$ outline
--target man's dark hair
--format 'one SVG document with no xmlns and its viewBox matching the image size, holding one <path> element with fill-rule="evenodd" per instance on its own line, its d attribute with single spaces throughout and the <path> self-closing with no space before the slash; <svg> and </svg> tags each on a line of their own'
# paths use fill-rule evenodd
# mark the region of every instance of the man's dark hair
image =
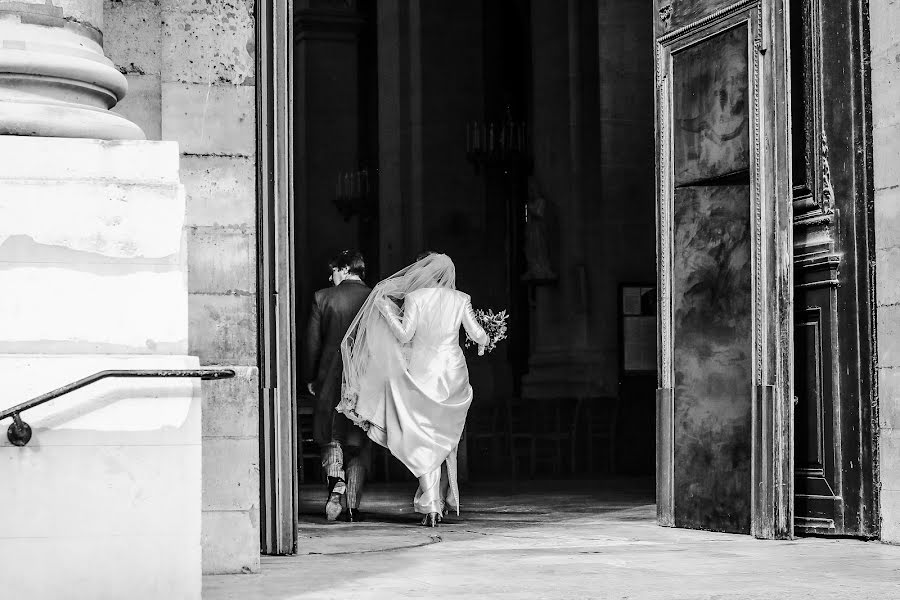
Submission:
<svg viewBox="0 0 900 600">
<path fill-rule="evenodd" d="M 349 273 L 362 279 L 365 278 L 366 268 L 364 259 L 361 253 L 357 251 L 347 250 L 343 250 L 329 262 L 329 268 L 341 270 L 347 268 Z"/>
</svg>

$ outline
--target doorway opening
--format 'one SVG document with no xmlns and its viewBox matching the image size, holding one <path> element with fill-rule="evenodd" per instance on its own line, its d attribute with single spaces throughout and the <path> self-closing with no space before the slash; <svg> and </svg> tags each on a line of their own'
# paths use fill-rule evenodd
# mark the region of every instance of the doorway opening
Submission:
<svg viewBox="0 0 900 600">
<path fill-rule="evenodd" d="M 565 10 L 558 4 L 511 0 L 444 4 L 361 0 L 346 10 L 298 9 L 294 51 L 296 268 L 295 295 L 298 335 L 302 335 L 313 292 L 328 285 L 327 260 L 344 248 L 361 249 L 366 259 L 369 285 L 411 263 L 420 251 L 446 252 L 456 263 L 459 288 L 471 295 L 476 308 L 509 311 L 509 338 L 487 357 L 466 354 L 475 396 L 459 451 L 461 480 L 475 485 L 505 481 L 572 480 L 589 488 L 615 479 L 617 486 L 641 488 L 652 503 L 655 451 L 656 332 L 653 47 L 649 5 L 570 2 Z M 324 490 L 319 451 L 311 439 L 311 398 L 299 397 L 301 492 L 302 519 L 320 514 Z M 396 502 L 409 504 L 415 480 L 398 461 L 376 447 L 368 473 L 371 485 L 388 484 L 404 490 Z"/>
<path fill-rule="evenodd" d="M 460 449 L 463 479 L 472 482 L 571 480 L 594 485 L 609 474 L 653 479 L 656 369 L 656 242 L 654 128 L 654 33 L 645 24 L 659 19 L 648 6 L 570 1 L 564 5 L 525 1 L 463 2 L 444 7 L 386 0 L 360 0 L 343 8 L 296 10 L 293 58 L 293 266 L 290 288 L 296 324 L 289 335 L 301 337 L 312 292 L 327 285 L 327 258 L 345 247 L 360 248 L 367 258 L 370 284 L 398 270 L 425 249 L 447 252 L 457 263 L 460 287 L 472 295 L 476 306 L 510 311 L 510 339 L 489 357 L 468 360 L 475 398 Z M 876 537 L 878 524 L 872 415 L 875 409 L 871 264 L 870 163 L 865 149 L 871 135 L 865 91 L 859 13 L 850 4 L 826 18 L 816 0 L 790 1 L 793 213 L 795 437 L 787 448 L 795 467 L 795 533 Z M 321 496 L 317 449 L 303 443 L 295 461 L 313 507 Z M 375 453 L 369 480 L 413 486 L 412 478 L 391 457 Z M 309 401 L 299 397 L 298 437 L 308 432 Z M 683 16 L 670 10 L 663 22 L 674 27 Z M 848 72 L 857 84 L 844 86 Z M 712 15 L 715 2 L 702 3 Z M 763 385 L 755 394 L 774 393 Z M 409 503 L 404 491 L 396 502 Z"/>
</svg>

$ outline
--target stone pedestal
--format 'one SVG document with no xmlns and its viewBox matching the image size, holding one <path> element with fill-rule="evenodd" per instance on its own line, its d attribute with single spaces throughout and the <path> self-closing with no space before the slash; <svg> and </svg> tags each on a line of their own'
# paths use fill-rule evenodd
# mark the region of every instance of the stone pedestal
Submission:
<svg viewBox="0 0 900 600">
<path fill-rule="evenodd" d="M 564 350 L 546 350 L 533 355 L 529 364 L 529 373 L 522 378 L 522 397 L 529 399 L 549 399 L 614 397 L 617 393 L 616 387 L 598 374 L 596 365 L 600 363 L 606 358 L 605 354 L 595 351 Z"/>
<path fill-rule="evenodd" d="M 145 139 L 139 126 L 109 111 L 126 93 L 127 83 L 125 78 L 104 55 L 102 31 L 103 0 L 20 0 L 14 2 L 0 1 L 0 134 L 55 137 L 72 137 L 106 139 Z"/>
<path fill-rule="evenodd" d="M 197 368 L 198 359 L 187 356 L 188 326 L 186 264 L 183 250 L 184 194 L 178 179 L 178 148 L 173 142 L 125 142 L 6 136 L 0 142 L 0 290 L 0 369 L 5 375 L 0 410 L 104 369 Z M 33 427 L 34 437 L 25 448 L 9 445 L 5 433 L 10 421 L 0 422 L 0 523 L 0 571 L 7 573 L 5 590 L 9 597 L 110 599 L 127 598 L 201 598 L 201 468 L 200 383 L 194 380 L 106 379 L 26 412 L 22 417 Z"/>
</svg>

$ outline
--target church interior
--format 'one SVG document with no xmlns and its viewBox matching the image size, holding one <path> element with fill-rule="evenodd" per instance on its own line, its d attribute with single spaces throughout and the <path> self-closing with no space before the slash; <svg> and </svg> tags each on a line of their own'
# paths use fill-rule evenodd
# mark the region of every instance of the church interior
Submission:
<svg viewBox="0 0 900 600">
<path fill-rule="evenodd" d="M 459 288 L 472 295 L 474 307 L 509 312 L 509 339 L 484 358 L 466 351 L 475 397 L 460 450 L 461 478 L 474 481 L 564 478 L 587 480 L 614 475 L 653 478 L 655 450 L 656 329 L 652 34 L 650 4 L 614 2 L 580 3 L 574 16 L 556 3 L 520 1 L 433 3 L 360 0 L 355 17 L 324 21 L 320 13 L 298 14 L 294 61 L 296 222 L 303 226 L 296 251 L 298 332 L 303 330 L 313 292 L 328 285 L 328 259 L 344 248 L 360 248 L 366 259 L 369 285 L 407 265 L 424 249 L 445 252 L 456 262 Z M 310 439 L 310 399 L 301 397 L 302 481 L 311 485 L 322 481 L 317 449 Z M 373 482 L 411 479 L 401 464 L 378 448 L 369 472 Z"/>
</svg>

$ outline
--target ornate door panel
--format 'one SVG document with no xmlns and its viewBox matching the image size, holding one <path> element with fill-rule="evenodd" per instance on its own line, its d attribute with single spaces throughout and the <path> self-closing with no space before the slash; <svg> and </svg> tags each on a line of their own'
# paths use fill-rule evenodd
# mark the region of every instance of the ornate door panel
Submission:
<svg viewBox="0 0 900 600">
<path fill-rule="evenodd" d="M 791 536 L 792 451 L 792 305 L 790 157 L 785 11 L 780 0 L 759 0 L 730 3 L 710 0 L 658 1 L 657 48 L 658 274 L 659 284 L 658 519 L 664 525 L 747 533 L 769 538 Z"/>
<path fill-rule="evenodd" d="M 870 537 L 877 533 L 873 484 L 872 438 L 872 336 L 869 259 L 871 244 L 867 198 L 868 181 L 864 62 L 860 51 L 862 31 L 858 1 L 833 4 L 818 0 L 791 0 L 793 176 L 795 284 L 795 396 L 795 523 L 797 532 Z"/>
</svg>

